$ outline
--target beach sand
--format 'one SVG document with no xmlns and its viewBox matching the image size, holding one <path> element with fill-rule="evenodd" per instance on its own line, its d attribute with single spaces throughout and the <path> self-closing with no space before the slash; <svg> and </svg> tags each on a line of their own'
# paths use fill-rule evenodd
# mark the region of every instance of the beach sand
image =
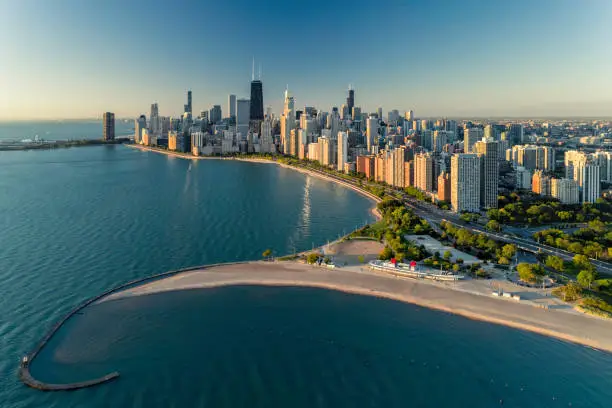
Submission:
<svg viewBox="0 0 612 408">
<path fill-rule="evenodd" d="M 130 296 L 144 295 L 158 292 L 245 284 L 285 286 L 302 286 L 332 289 L 350 293 L 382 297 L 410 303 L 463 316 L 470 318 L 526 330 L 612 352 L 612 322 L 587 316 L 537 308 L 527 304 L 450 289 L 410 279 L 398 278 L 372 272 L 365 268 L 354 267 L 330 269 L 312 266 L 294 262 L 250 262 L 217 266 L 186 272 L 114 294 L 100 301 L 110 301 Z"/>
</svg>

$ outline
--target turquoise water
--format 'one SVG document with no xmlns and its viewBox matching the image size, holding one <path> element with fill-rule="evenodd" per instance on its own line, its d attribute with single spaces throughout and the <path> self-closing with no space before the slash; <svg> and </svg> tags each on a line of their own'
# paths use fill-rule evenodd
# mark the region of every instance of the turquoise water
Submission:
<svg viewBox="0 0 612 408">
<path fill-rule="evenodd" d="M 0 152 L 0 311 L 0 407 L 184 407 L 289 407 L 398 407 L 493 406 L 518 407 L 609 407 L 612 399 L 612 355 L 518 330 L 471 320 L 393 301 L 307 288 L 236 287 L 163 293 L 103 303 L 87 309 L 63 328 L 31 367 L 41 379 L 57 382 L 87 379 L 118 369 L 122 376 L 114 383 L 69 393 L 45 393 L 27 388 L 16 379 L 18 359 L 38 341 L 48 328 L 75 304 L 122 282 L 175 268 L 224 261 L 255 259 L 268 247 L 281 254 L 308 249 L 368 221 L 371 202 L 351 190 L 274 165 L 206 160 L 193 162 L 118 146 L 100 146 L 51 151 Z"/>
</svg>

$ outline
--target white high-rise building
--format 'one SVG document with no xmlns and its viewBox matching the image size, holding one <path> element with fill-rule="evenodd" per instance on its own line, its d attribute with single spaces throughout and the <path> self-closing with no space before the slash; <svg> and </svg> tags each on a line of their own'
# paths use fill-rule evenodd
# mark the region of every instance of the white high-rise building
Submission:
<svg viewBox="0 0 612 408">
<path fill-rule="evenodd" d="M 451 202 L 453 211 L 458 212 L 468 211 L 469 212 L 478 212 L 480 207 L 480 158 L 475 154 L 456 154 L 451 157 Z"/>
<path fill-rule="evenodd" d="M 338 146 L 338 150 L 337 167 L 338 171 L 342 172 L 344 171 L 344 167 L 348 160 L 348 136 L 347 132 L 338 132 L 338 141 L 337 139 Z"/>
<path fill-rule="evenodd" d="M 566 204 L 578 204 L 580 201 L 579 196 L 579 192 L 577 183 L 573 180 L 565 178 L 561 179 L 551 179 L 551 195 L 556 198 L 560 200 L 561 203 Z"/>
<path fill-rule="evenodd" d="M 237 132 L 240 136 L 240 140 L 246 140 L 248 135 L 250 114 L 250 100 L 241 98 L 236 100 L 236 126 Z"/>
<path fill-rule="evenodd" d="M 377 117 L 370 116 L 366 122 L 366 136 L 367 148 L 370 153 L 372 151 L 371 147 L 377 143 L 379 123 Z"/>
<path fill-rule="evenodd" d="M 497 142 L 493 139 L 489 139 L 483 138 L 483 140 L 476 143 L 473 148 L 481 159 L 481 172 L 480 176 L 481 184 L 480 198 L 482 207 L 487 208 L 498 208 L 498 202 L 499 167 Z"/>
<path fill-rule="evenodd" d="M 564 157 L 566 172 L 566 177 L 575 181 L 578 185 L 582 202 L 594 203 L 599 197 L 601 193 L 601 168 L 597 156 L 579 151 L 566 151 Z"/>
<path fill-rule="evenodd" d="M 593 154 L 594 159 L 600 167 L 600 179 L 603 181 L 612 182 L 612 152 L 598 151 Z"/>
<path fill-rule="evenodd" d="M 291 150 L 291 132 L 295 127 L 295 117 L 294 98 L 290 94 L 288 89 L 285 90 L 284 108 L 283 113 L 280 120 L 281 128 L 281 138 L 282 150 L 284 154 L 290 154 Z"/>
<path fill-rule="evenodd" d="M 231 94 L 229 95 L 228 96 L 228 111 L 229 117 L 236 117 L 236 95 L 232 94 Z"/>
</svg>

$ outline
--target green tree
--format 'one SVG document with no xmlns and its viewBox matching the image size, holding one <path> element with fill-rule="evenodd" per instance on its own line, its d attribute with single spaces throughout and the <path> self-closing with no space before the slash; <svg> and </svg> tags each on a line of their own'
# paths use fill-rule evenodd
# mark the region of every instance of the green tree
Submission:
<svg viewBox="0 0 612 408">
<path fill-rule="evenodd" d="M 454 272 L 458 272 L 460 270 L 460 266 L 458 264 L 454 264 L 452 267 L 452 269 Z"/>
<path fill-rule="evenodd" d="M 358 258 L 358 262 L 363 264 L 364 262 L 365 264 L 365 259 L 364 255 L 359 255 Z"/>
<path fill-rule="evenodd" d="M 443 259 L 447 261 L 451 259 L 452 258 L 452 254 L 451 251 L 447 250 L 446 250 L 443 255 Z"/>
<path fill-rule="evenodd" d="M 272 254 L 272 250 L 271 249 L 267 249 L 262 253 L 262 257 L 265 259 L 269 258 Z"/>
<path fill-rule="evenodd" d="M 577 269 L 584 270 L 589 270 L 587 271 L 595 270 L 594 266 L 590 263 L 589 259 L 584 255 L 580 254 L 573 256 L 573 264 Z"/>
<path fill-rule="evenodd" d="M 307 263 L 312 264 L 316 263 L 319 258 L 319 255 L 316 253 L 311 253 L 307 255 L 306 259 Z"/>
<path fill-rule="evenodd" d="M 558 272 L 563 272 L 565 268 L 563 259 L 557 256 L 551 255 L 546 257 L 545 265 L 557 271 Z"/>
<path fill-rule="evenodd" d="M 392 249 L 388 246 L 384 246 L 386 247 L 380 252 L 379 257 L 380 260 L 388 260 L 392 258 L 393 257 L 393 253 Z"/>
<path fill-rule="evenodd" d="M 538 281 L 538 279 L 545 273 L 541 267 L 542 266 L 526 263 L 519 263 L 517 266 L 517 271 L 521 280 L 533 283 Z"/>
<path fill-rule="evenodd" d="M 597 279 L 597 275 L 596 271 L 592 270 L 583 270 L 577 275 L 577 279 L 578 283 L 584 287 L 588 287 L 590 289 L 593 282 Z"/>
<path fill-rule="evenodd" d="M 572 302 L 577 300 L 581 297 L 582 289 L 579 285 L 574 282 L 569 282 L 568 284 L 560 288 L 553 290 L 553 294 L 560 297 L 563 301 Z"/>
<path fill-rule="evenodd" d="M 491 231 L 497 232 L 501 230 L 501 227 L 498 221 L 491 219 L 486 225 L 486 229 L 490 230 Z"/>
<path fill-rule="evenodd" d="M 510 264 L 510 260 L 507 258 L 503 256 L 502 256 L 498 258 L 498 264 L 503 265 L 508 265 Z"/>
<path fill-rule="evenodd" d="M 512 244 L 507 244 L 502 247 L 501 252 L 502 256 L 508 259 L 509 259 L 513 258 L 516 253 L 517 249 L 516 245 Z"/>
</svg>

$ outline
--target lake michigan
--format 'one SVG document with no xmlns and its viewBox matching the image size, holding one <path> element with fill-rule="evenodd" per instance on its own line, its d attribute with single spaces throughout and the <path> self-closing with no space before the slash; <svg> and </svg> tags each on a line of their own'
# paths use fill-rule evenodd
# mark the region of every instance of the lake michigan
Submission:
<svg viewBox="0 0 612 408">
<path fill-rule="evenodd" d="M 388 407 L 497 406 L 528 407 L 608 407 L 612 397 L 612 355 L 538 335 L 392 301 L 319 289 L 242 286 L 163 293 L 98 305 L 63 327 L 32 369 L 39 378 L 59 382 L 84 379 L 116 369 L 122 376 L 112 383 L 75 392 L 45 393 L 27 388 L 17 380 L 16 371 L 20 359 L 64 313 L 83 300 L 125 281 L 173 269 L 210 263 L 258 259 L 267 247 L 278 255 L 311 249 L 372 220 L 372 201 L 347 188 L 275 165 L 213 160 L 190 161 L 115 145 L 41 151 L 0 152 L 0 377 L 1 407 L 149 407 L 154 406 L 281 407 Z"/>
</svg>

